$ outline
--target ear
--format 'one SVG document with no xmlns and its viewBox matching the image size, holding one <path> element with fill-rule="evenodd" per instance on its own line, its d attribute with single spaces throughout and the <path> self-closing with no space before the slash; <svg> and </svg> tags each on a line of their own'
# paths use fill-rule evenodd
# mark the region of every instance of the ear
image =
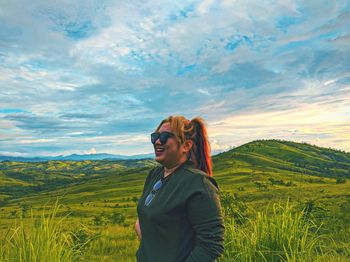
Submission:
<svg viewBox="0 0 350 262">
<path fill-rule="evenodd" d="M 183 143 L 183 152 L 186 153 L 190 151 L 193 145 L 193 141 L 189 139 L 187 140 Z"/>
</svg>

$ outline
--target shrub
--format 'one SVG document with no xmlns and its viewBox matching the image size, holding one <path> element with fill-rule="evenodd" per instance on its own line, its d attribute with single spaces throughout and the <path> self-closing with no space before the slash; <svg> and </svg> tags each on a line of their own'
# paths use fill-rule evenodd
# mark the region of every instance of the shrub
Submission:
<svg viewBox="0 0 350 262">
<path fill-rule="evenodd" d="M 86 249 L 89 243 L 93 240 L 101 236 L 101 234 L 100 233 L 96 233 L 90 229 L 85 225 L 80 223 L 79 227 L 78 227 L 73 231 L 72 232 L 72 239 L 74 243 L 74 249 L 82 251 Z"/>
<path fill-rule="evenodd" d="M 103 213 L 103 214 L 95 216 L 94 215 L 92 221 L 93 225 L 99 226 L 104 225 L 108 225 L 109 221 L 108 217 Z"/>
<path fill-rule="evenodd" d="M 237 194 L 231 194 L 226 192 L 222 192 L 221 197 L 221 201 L 223 212 L 224 215 L 227 220 L 234 219 L 236 223 L 241 224 L 245 223 L 247 219 L 247 213 L 246 215 L 247 207 L 243 202 L 238 200 L 237 198 Z"/>
<path fill-rule="evenodd" d="M 125 220 L 125 216 L 121 213 L 115 212 L 113 212 L 111 216 L 109 218 L 111 222 L 111 223 L 116 224 L 120 224 L 118 225 L 124 224 Z"/>
<path fill-rule="evenodd" d="M 342 177 L 338 177 L 336 180 L 336 184 L 341 184 L 346 183 L 346 179 Z"/>
</svg>

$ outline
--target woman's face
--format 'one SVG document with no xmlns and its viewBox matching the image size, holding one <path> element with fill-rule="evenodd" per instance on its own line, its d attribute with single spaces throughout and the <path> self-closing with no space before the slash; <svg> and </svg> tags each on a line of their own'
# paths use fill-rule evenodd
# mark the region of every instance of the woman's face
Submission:
<svg viewBox="0 0 350 262">
<path fill-rule="evenodd" d="M 165 144 L 161 144 L 159 139 L 155 142 L 154 146 L 155 154 L 155 160 L 164 166 L 168 168 L 170 168 L 174 167 L 180 163 L 186 155 L 184 153 L 183 148 L 182 146 L 178 147 L 179 142 L 178 141 L 176 137 L 169 137 L 166 143 Z M 163 123 L 158 132 L 160 132 L 160 133 L 164 131 L 173 132 L 170 128 L 170 124 L 168 123 Z M 162 152 L 157 152 L 156 150 L 157 148 L 161 148 L 165 150 Z"/>
</svg>

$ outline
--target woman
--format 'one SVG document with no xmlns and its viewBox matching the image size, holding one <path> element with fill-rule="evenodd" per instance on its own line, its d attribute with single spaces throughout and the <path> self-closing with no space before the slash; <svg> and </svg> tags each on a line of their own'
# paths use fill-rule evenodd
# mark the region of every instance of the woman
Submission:
<svg viewBox="0 0 350 262">
<path fill-rule="evenodd" d="M 148 261 L 175 262 L 213 261 L 223 253 L 224 226 L 220 202 L 218 185 L 212 177 L 212 166 L 210 154 L 210 147 L 203 118 L 197 117 L 190 121 L 182 116 L 170 116 L 162 121 L 155 132 L 150 135 L 155 151 L 155 160 L 162 165 L 152 169 L 146 179 L 142 195 L 137 205 L 138 218 L 135 225 L 136 232 L 141 242 L 139 248 L 136 253 L 137 261 L 142 262 Z"/>
</svg>

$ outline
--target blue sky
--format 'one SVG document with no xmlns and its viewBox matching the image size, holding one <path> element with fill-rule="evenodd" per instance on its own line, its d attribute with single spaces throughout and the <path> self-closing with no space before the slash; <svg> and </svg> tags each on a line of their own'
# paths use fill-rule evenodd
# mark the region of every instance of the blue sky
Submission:
<svg viewBox="0 0 350 262">
<path fill-rule="evenodd" d="M 100 1 L 31 1 L 0 1 L 0 154 L 18 156 L 40 156 L 91 153 L 139 154 L 152 152 L 149 135 L 162 119 L 170 115 L 183 115 L 189 119 L 199 115 L 206 120 L 213 153 L 226 150 L 253 140 L 273 138 L 303 142 L 350 151 L 350 1 L 251 1 L 247 0 L 223 1 Z"/>
</svg>

